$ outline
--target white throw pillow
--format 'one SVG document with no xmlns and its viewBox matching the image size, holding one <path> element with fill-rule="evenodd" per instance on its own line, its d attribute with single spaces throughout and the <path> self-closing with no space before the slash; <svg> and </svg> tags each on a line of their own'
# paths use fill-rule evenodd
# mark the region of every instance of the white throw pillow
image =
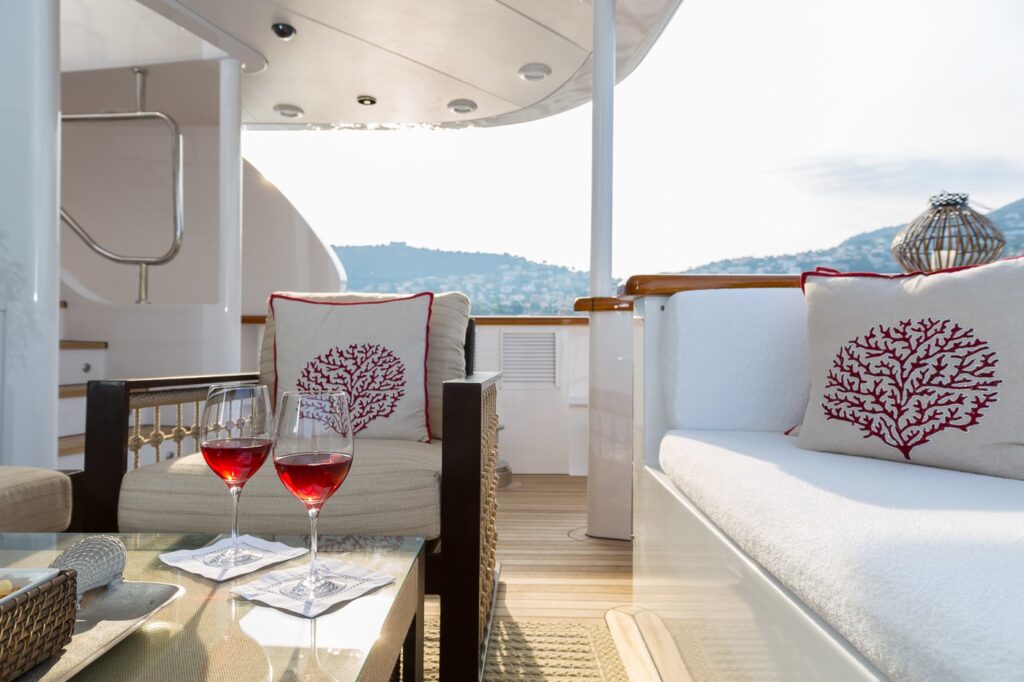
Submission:
<svg viewBox="0 0 1024 682">
<path fill-rule="evenodd" d="M 924 274 L 894 275 L 855 274 L 820 271 L 804 274 L 813 387 L 798 440 L 801 448 L 881 458 L 1024 480 L 1024 317 L 1016 309 L 1015 299 L 1024 288 L 1024 259 L 1010 259 L 989 265 Z"/>
<path fill-rule="evenodd" d="M 443 385 L 445 381 L 466 378 L 466 352 L 465 343 L 470 316 L 470 302 L 464 293 L 456 292 L 435 292 L 431 307 L 427 357 L 427 394 L 429 425 L 432 438 L 443 438 Z M 292 292 L 276 292 L 282 296 L 326 303 L 378 302 L 403 298 L 408 295 L 391 293 L 387 294 L 342 292 L 326 293 Z M 261 383 L 273 386 L 275 374 L 274 354 L 275 326 L 273 315 L 268 314 L 261 346 L 259 368 Z"/>
<path fill-rule="evenodd" d="M 432 295 L 428 293 L 382 301 L 350 303 L 317 301 L 276 293 L 270 297 L 269 310 L 275 325 L 274 350 L 274 383 L 275 405 L 283 392 L 289 390 L 343 390 L 348 393 L 354 433 L 360 438 L 381 438 L 430 442 L 430 433 L 426 386 L 426 358 Z"/>
</svg>

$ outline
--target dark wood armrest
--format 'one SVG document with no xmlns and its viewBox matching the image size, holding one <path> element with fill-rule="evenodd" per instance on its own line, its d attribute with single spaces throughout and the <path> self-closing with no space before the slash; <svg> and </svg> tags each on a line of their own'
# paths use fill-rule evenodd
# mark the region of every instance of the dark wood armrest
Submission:
<svg viewBox="0 0 1024 682">
<path fill-rule="evenodd" d="M 76 520 L 89 532 L 116 532 L 119 493 L 122 479 L 126 473 L 130 417 L 133 395 L 139 397 L 156 390 L 177 388 L 198 389 L 220 383 L 258 381 L 258 373 L 236 373 L 187 376 L 91 381 L 87 385 L 85 468 L 80 487 L 80 503 L 75 501 Z"/>
<path fill-rule="evenodd" d="M 496 509 L 497 417 L 497 388 L 501 373 L 474 373 L 464 379 L 444 382 L 441 497 L 441 553 L 444 565 L 439 585 L 428 586 L 428 591 L 440 593 L 442 620 L 457 627 L 441 627 L 441 679 L 474 680 L 480 678 L 483 648 L 490 616 L 491 593 L 495 586 L 494 581 L 496 535 L 494 521 Z"/>
<path fill-rule="evenodd" d="M 733 275 L 729 274 L 715 275 L 673 275 L 664 274 L 660 275 L 635 275 L 629 278 L 620 289 L 620 296 L 633 297 L 667 295 L 687 291 L 715 289 L 799 287 L 801 279 L 800 274 L 792 275 L 787 274 L 771 275 L 767 274 Z"/>
</svg>

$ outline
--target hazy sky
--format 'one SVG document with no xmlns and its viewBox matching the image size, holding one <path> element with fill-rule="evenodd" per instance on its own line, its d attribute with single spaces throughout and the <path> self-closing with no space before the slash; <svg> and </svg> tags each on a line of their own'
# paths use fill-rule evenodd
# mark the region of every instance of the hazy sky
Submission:
<svg viewBox="0 0 1024 682">
<path fill-rule="evenodd" d="M 992 209 L 1024 196 L 1024 40 L 1024 0 L 686 0 L 646 59 L 616 90 L 615 275 L 676 270 L 731 256 L 763 255 L 829 246 L 854 233 L 906 221 L 924 209 L 927 197 L 940 190 L 966 191 Z M 318 233 L 331 244 L 373 244 L 396 240 L 432 248 L 501 252 L 587 269 L 589 253 L 590 108 L 584 106 L 551 118 L 510 127 L 458 131 L 320 132 L 246 132 L 243 153 L 290 198 Z"/>
</svg>

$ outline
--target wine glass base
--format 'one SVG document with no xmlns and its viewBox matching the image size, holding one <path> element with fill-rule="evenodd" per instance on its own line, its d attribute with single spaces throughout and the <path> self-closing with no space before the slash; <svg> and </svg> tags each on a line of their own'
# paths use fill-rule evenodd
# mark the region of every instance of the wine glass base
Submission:
<svg viewBox="0 0 1024 682">
<path fill-rule="evenodd" d="M 347 587 L 345 583 L 320 576 L 314 584 L 310 585 L 308 577 L 302 577 L 283 583 L 280 588 L 281 594 L 295 599 L 306 600 L 326 597 L 341 591 Z"/>
<path fill-rule="evenodd" d="M 215 567 L 232 567 L 244 565 L 252 563 L 262 558 L 262 555 L 245 549 L 229 549 L 231 548 L 205 556 L 202 560 L 204 564 Z"/>
</svg>

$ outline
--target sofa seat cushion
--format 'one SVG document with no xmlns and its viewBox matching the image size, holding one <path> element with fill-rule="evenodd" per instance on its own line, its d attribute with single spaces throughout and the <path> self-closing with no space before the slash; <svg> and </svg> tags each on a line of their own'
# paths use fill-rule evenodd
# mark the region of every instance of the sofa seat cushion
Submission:
<svg viewBox="0 0 1024 682">
<path fill-rule="evenodd" d="M 933 468 L 907 466 L 894 462 L 801 450 L 794 439 L 777 432 L 670 431 L 661 444 L 660 463 L 665 473 L 682 492 L 749 555 L 783 583 L 892 679 L 1008 679 L 1024 671 L 1024 629 L 1019 626 L 1024 600 L 1024 482 Z"/>
<path fill-rule="evenodd" d="M 70 523 L 72 499 L 71 482 L 67 475 L 49 469 L 9 466 L 0 466 L 0 532 L 64 532 Z"/>
<path fill-rule="evenodd" d="M 345 483 L 325 505 L 321 513 L 318 530 L 327 534 L 420 535 L 430 539 L 440 535 L 440 500 L 441 444 L 375 439 L 357 439 L 353 464 Z M 200 453 L 134 469 L 122 481 L 118 513 L 119 530 L 123 532 L 173 532 L 226 533 L 230 531 L 231 515 L 230 496 L 225 485 L 208 467 Z M 269 459 L 244 487 L 239 506 L 239 533 L 283 534 L 309 534 L 309 522 L 303 506 L 280 482 L 272 463 Z"/>
</svg>

